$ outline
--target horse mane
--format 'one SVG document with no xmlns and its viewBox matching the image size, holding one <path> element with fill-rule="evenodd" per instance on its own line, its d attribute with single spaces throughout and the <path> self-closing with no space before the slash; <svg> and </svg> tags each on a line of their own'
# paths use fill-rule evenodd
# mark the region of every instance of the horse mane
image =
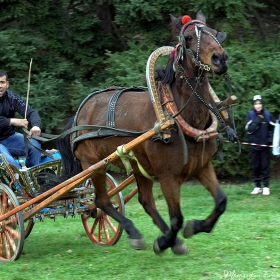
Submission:
<svg viewBox="0 0 280 280">
<path fill-rule="evenodd" d="M 162 66 L 157 67 L 156 70 L 157 75 L 156 76 L 156 81 L 160 81 L 164 84 L 171 84 L 173 81 L 175 77 L 175 73 L 173 69 L 174 57 L 170 57 L 168 62 L 165 68 Z"/>
</svg>

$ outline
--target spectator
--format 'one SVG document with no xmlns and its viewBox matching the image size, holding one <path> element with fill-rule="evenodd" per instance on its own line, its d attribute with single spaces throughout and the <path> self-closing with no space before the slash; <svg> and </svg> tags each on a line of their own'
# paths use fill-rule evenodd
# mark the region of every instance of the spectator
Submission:
<svg viewBox="0 0 280 280">
<path fill-rule="evenodd" d="M 31 106 L 27 105 L 26 119 L 23 117 L 25 116 L 26 104 L 24 100 L 17 94 L 8 89 L 9 85 L 8 76 L 5 72 L 0 70 L 0 153 L 2 153 L 10 164 L 11 164 L 19 169 L 22 167 L 14 160 L 13 156 L 22 156 L 26 155 L 24 136 L 23 134 L 16 132 L 16 127 L 21 127 L 28 128 L 29 122 L 31 126 L 28 137 L 35 135 L 39 136 L 41 132 L 41 120 L 39 115 Z M 34 139 L 30 139 L 30 142 L 34 145 L 28 144 L 28 154 L 26 160 L 26 167 L 31 167 L 40 163 L 41 159 L 41 152 L 33 146 L 40 148 L 42 146 Z M 15 118 L 15 114 L 17 112 L 24 118 Z"/>
<path fill-rule="evenodd" d="M 246 117 L 246 124 L 245 128 L 247 137 L 249 142 L 264 145 L 271 145 L 273 137 L 273 132 L 274 126 L 273 119 L 271 113 L 264 109 L 264 101 L 261 95 L 255 95 L 253 99 L 253 107 L 254 109 L 249 112 Z M 250 150 L 251 160 L 253 172 L 255 187 L 251 193 L 253 195 L 261 193 L 264 195 L 269 195 L 270 193 L 269 185 L 270 171 L 270 149 L 267 147 L 255 145 L 251 145 Z M 263 191 L 261 188 L 261 184 L 263 181 Z"/>
</svg>

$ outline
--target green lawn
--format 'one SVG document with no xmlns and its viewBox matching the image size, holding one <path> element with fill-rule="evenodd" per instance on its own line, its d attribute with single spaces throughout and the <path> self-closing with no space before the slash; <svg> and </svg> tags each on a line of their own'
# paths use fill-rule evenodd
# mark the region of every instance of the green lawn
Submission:
<svg viewBox="0 0 280 280">
<path fill-rule="evenodd" d="M 229 199 L 227 209 L 211 234 L 201 233 L 187 240 L 182 238 L 188 246 L 190 250 L 189 254 L 182 256 L 175 256 L 170 249 L 160 256 L 155 255 L 153 251 L 153 242 L 161 233 L 152 223 L 150 218 L 144 213 L 135 196 L 126 206 L 126 216 L 131 219 L 143 235 L 146 242 L 146 248 L 141 251 L 135 251 L 128 246 L 126 232 L 115 246 L 104 247 L 91 243 L 83 228 L 80 217 L 64 219 L 60 217 L 55 221 L 46 218 L 44 222 L 37 222 L 30 235 L 25 241 L 23 253 L 17 261 L 10 263 L 0 263 L 0 280 L 53 279 L 57 280 L 82 279 L 139 279 L 143 280 L 158 279 L 280 279 L 280 215 L 279 208 L 280 180 L 271 180 L 271 195 L 267 197 L 261 195 L 253 196 L 249 194 L 253 188 L 253 183 L 247 183 L 236 185 L 227 184 L 222 186 Z M 213 209 L 213 200 L 205 189 L 196 183 L 188 183 L 182 187 L 182 208 L 185 220 L 194 219 L 205 219 Z M 162 215 L 167 218 L 166 205 L 157 183 L 154 189 L 158 208 Z M 129 186 L 123 193 L 127 192 L 134 187 Z"/>
</svg>

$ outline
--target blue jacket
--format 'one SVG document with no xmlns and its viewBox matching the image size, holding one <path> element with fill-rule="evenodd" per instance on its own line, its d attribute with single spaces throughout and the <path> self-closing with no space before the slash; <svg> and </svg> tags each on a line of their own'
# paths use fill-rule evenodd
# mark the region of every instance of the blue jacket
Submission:
<svg viewBox="0 0 280 280">
<path fill-rule="evenodd" d="M 255 110 L 251 110 L 246 116 L 246 127 L 245 125 L 246 134 L 248 141 L 248 142 L 253 143 L 265 145 L 271 144 L 273 139 L 273 133 L 274 129 L 273 120 L 271 113 L 266 110 L 262 110 L 258 115 Z M 253 146 L 251 146 L 251 148 L 256 149 L 265 149 L 265 147 Z M 263 116 L 263 118 L 259 117 L 259 115 Z"/>
<path fill-rule="evenodd" d="M 20 114 L 20 115 L 24 117 L 26 108 L 26 102 L 17 94 L 9 90 L 8 89 L 0 99 L 0 141 L 5 139 L 10 136 L 14 134 L 16 130 L 16 126 L 10 126 L 10 119 L 15 117 L 16 112 Z M 27 108 L 26 118 L 31 126 L 37 126 L 41 128 L 41 120 L 39 115 L 29 104 Z"/>
</svg>

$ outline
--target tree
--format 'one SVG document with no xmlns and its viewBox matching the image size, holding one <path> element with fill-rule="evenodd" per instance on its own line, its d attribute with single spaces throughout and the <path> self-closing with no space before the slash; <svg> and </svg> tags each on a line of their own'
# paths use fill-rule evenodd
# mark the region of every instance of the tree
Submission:
<svg viewBox="0 0 280 280">
<path fill-rule="evenodd" d="M 169 13 L 179 17 L 188 13 L 193 19 L 197 11 L 202 9 L 209 24 L 218 30 L 227 31 L 228 38 L 224 45 L 230 57 L 229 73 L 231 77 L 233 91 L 241 105 L 235 107 L 236 125 L 240 137 L 244 140 L 244 118 L 252 97 L 256 92 L 264 95 L 267 107 L 278 116 L 279 100 L 279 83 L 277 76 L 279 53 L 279 14 L 280 8 L 277 0 L 254 0 L 250 1 L 238 0 L 185 1 L 181 0 L 156 0 L 152 1 L 136 0 L 27 0 L 2 0 L 0 8 L 0 37 L 2 54 L 0 58 L 1 67 L 8 72 L 13 90 L 24 97 L 27 87 L 28 70 L 31 57 L 33 60 L 29 103 L 38 110 L 43 120 L 43 131 L 49 133 L 59 133 L 66 120 L 75 113 L 82 100 L 93 90 L 107 87 L 113 84 L 124 86 L 145 86 L 145 69 L 147 60 L 152 51 L 158 47 L 166 45 L 175 45 L 179 40 L 171 34 Z M 238 157 L 235 145 L 224 144 L 226 163 L 215 163 L 220 173 L 245 174 L 248 170 L 247 149 Z M 221 99 L 227 96 L 227 86 L 223 81 L 211 80 L 211 83 Z"/>
</svg>

